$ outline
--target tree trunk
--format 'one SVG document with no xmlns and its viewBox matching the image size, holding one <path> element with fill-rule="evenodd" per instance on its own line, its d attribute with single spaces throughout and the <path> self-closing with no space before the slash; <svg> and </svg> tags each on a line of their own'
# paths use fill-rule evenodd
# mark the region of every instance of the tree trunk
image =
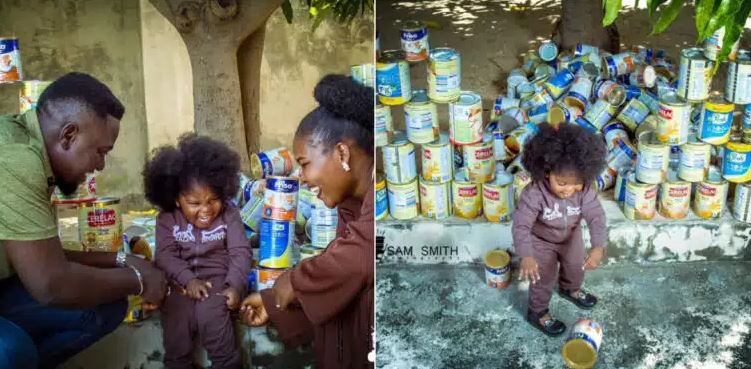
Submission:
<svg viewBox="0 0 751 369">
<path fill-rule="evenodd" d="M 260 75 L 263 49 L 266 29 L 262 26 L 245 40 L 238 51 L 238 58 L 241 62 L 239 69 L 242 77 L 241 84 L 243 113 L 245 126 L 245 134 L 249 152 L 255 152 L 260 150 L 260 117 L 259 113 L 260 105 Z"/>
<path fill-rule="evenodd" d="M 210 136 L 226 143 L 240 154 L 243 172 L 249 172 L 249 159 L 247 137 L 257 136 L 259 132 L 248 132 L 243 117 L 240 77 L 237 60 L 238 47 L 247 37 L 265 26 L 265 22 L 275 9 L 279 7 L 283 0 L 266 0 L 262 1 L 242 0 L 196 0 L 192 1 L 172 0 L 149 0 L 177 29 L 187 46 L 192 68 L 195 114 L 195 130 L 198 134 Z"/>
<path fill-rule="evenodd" d="M 558 43 L 561 49 L 566 50 L 571 50 L 579 43 L 589 44 L 612 53 L 617 53 L 620 48 L 620 43 L 617 29 L 614 24 L 606 28 L 602 28 L 603 9 L 601 0 L 562 0 L 562 15 L 553 37 Z"/>
</svg>

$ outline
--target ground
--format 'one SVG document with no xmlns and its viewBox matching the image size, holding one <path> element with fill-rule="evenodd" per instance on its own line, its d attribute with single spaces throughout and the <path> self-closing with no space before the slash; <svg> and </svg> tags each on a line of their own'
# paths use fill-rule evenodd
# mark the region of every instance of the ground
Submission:
<svg viewBox="0 0 751 369">
<path fill-rule="evenodd" d="M 604 326 L 604 341 L 596 368 L 605 369 L 738 369 L 751 368 L 751 276 L 751 262 L 691 262 L 642 264 L 628 263 L 610 265 L 586 274 L 585 289 L 599 297 L 600 303 L 592 311 L 584 311 L 556 295 L 551 302 L 551 312 L 569 326 L 578 318 L 590 317 Z M 483 266 L 472 264 L 452 265 L 444 264 L 422 265 L 388 264 L 378 266 L 377 297 L 377 355 L 379 368 L 498 368 L 539 369 L 564 367 L 560 352 L 566 336 L 550 339 L 524 322 L 527 297 L 526 284 L 514 281 L 507 290 L 495 290 L 484 286 Z"/>
</svg>

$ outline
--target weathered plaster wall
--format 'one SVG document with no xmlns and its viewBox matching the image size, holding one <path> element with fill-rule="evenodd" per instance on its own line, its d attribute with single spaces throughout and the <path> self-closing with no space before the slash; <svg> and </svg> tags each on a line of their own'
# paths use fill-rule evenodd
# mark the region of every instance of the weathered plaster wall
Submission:
<svg viewBox="0 0 751 369">
<path fill-rule="evenodd" d="M 120 135 L 114 150 L 107 158 L 105 171 L 98 181 L 99 191 L 111 195 L 124 196 L 143 193 L 140 174 L 146 151 L 146 118 L 144 103 L 143 69 L 141 51 L 140 18 L 138 2 L 131 0 L 100 1 L 92 0 L 81 1 L 3 0 L 0 4 L 0 35 L 14 35 L 19 38 L 25 79 L 52 80 L 68 72 L 79 71 L 91 74 L 109 86 L 127 108 L 121 126 Z M 13 113 L 18 111 L 18 84 L 0 86 L 0 113 Z"/>
</svg>

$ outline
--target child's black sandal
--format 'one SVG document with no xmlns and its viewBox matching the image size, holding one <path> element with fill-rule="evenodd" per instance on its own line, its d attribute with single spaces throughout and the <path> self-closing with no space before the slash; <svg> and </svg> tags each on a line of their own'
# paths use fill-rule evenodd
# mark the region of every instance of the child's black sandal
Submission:
<svg viewBox="0 0 751 369">
<path fill-rule="evenodd" d="M 547 320 L 542 325 L 539 320 L 542 317 L 549 312 L 546 310 L 540 313 L 535 313 L 528 310 L 527 314 L 526 319 L 530 324 L 547 335 L 551 337 L 559 336 L 566 332 L 566 327 L 564 323 L 556 319 L 551 318 Z"/>
<path fill-rule="evenodd" d="M 583 309 L 590 309 L 594 307 L 597 303 L 597 297 L 580 289 L 575 297 L 571 296 L 572 290 L 559 290 L 559 295 L 575 304 L 579 307 Z"/>
</svg>

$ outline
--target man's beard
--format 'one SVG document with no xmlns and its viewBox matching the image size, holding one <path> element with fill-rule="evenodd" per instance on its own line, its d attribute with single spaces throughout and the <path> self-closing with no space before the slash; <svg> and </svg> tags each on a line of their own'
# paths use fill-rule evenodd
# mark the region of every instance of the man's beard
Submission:
<svg viewBox="0 0 751 369">
<path fill-rule="evenodd" d="M 64 181 L 57 180 L 56 185 L 63 195 L 68 196 L 74 194 L 77 190 L 79 186 L 79 184 L 66 182 Z"/>
</svg>

